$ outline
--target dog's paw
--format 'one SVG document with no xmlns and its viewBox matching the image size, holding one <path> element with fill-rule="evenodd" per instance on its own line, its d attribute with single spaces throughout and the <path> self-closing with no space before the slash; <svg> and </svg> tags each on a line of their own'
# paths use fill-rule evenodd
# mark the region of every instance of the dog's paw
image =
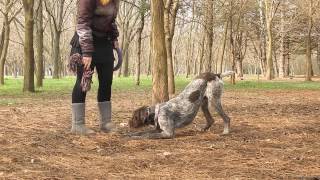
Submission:
<svg viewBox="0 0 320 180">
<path fill-rule="evenodd" d="M 223 131 L 222 135 L 224 135 L 225 136 L 230 134 L 230 131 Z"/>
<path fill-rule="evenodd" d="M 223 135 L 228 135 L 230 133 L 230 129 L 229 128 L 225 128 L 223 132 Z"/>
<path fill-rule="evenodd" d="M 205 132 L 209 130 L 211 128 L 209 127 L 208 127 L 204 125 L 202 126 L 196 126 L 196 128 L 198 131 Z"/>
</svg>

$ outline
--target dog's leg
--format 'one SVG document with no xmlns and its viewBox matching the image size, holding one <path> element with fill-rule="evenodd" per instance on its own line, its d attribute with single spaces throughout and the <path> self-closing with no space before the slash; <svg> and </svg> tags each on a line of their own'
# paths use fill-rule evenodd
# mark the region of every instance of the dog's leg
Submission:
<svg viewBox="0 0 320 180">
<path fill-rule="evenodd" d="M 174 137 L 174 133 L 164 131 L 160 132 L 159 130 L 155 130 L 152 132 L 153 131 L 145 132 L 141 133 L 134 136 L 130 136 L 130 138 L 135 139 L 170 139 Z"/>
<path fill-rule="evenodd" d="M 161 130 L 157 128 L 158 129 L 153 129 L 145 131 L 140 132 L 136 132 L 127 134 L 127 136 L 131 137 L 138 136 L 143 136 L 147 134 L 153 133 L 157 133 L 161 132 Z"/>
<path fill-rule="evenodd" d="M 229 134 L 230 130 L 230 119 L 226 113 L 224 111 L 221 104 L 221 98 L 216 98 L 214 104 L 215 107 L 217 112 L 222 118 L 224 122 L 224 129 L 223 134 Z"/>
<path fill-rule="evenodd" d="M 208 98 L 206 97 L 205 97 L 201 105 L 201 108 L 203 112 L 206 119 L 207 124 L 203 127 L 201 127 L 201 131 L 206 131 L 211 127 L 214 122 L 214 119 L 213 119 L 211 114 L 209 110 Z"/>
</svg>

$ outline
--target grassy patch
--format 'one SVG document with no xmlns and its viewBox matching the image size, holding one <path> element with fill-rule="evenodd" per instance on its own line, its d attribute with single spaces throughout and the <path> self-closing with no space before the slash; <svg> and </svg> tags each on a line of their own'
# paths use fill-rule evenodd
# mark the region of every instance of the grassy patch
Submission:
<svg viewBox="0 0 320 180">
<path fill-rule="evenodd" d="M 7 98 L 1 98 L 0 101 L 0 105 L 11 105 L 18 104 L 18 103 L 15 99 L 9 98 L 11 99 Z"/>
<path fill-rule="evenodd" d="M 238 81 L 236 85 L 232 85 L 228 83 L 226 83 L 226 89 L 234 89 L 263 90 L 320 90 L 320 83 L 318 82 L 314 82 L 296 81 Z"/>
<path fill-rule="evenodd" d="M 16 79 L 10 78 L 5 78 L 5 86 L 0 86 L 0 97 L 50 97 L 61 96 L 70 94 L 75 82 L 75 77 L 68 77 L 61 79 L 57 80 L 53 79 L 45 79 L 44 83 L 44 87 L 36 89 L 36 93 L 22 93 L 23 79 L 21 78 Z M 231 85 L 226 78 L 225 83 L 226 89 L 237 90 L 320 90 L 320 82 L 315 82 L 293 81 L 295 80 L 287 81 L 252 81 L 254 80 L 246 81 L 240 81 L 235 85 Z M 135 86 L 135 81 L 133 77 L 123 78 L 114 78 L 113 87 L 113 91 L 151 91 L 152 87 L 152 81 L 151 77 L 141 76 L 141 82 L 140 86 Z M 178 91 L 182 90 L 190 81 L 192 79 L 187 79 L 183 77 L 176 77 L 176 87 Z M 95 77 L 94 82 L 92 88 L 93 91 L 97 91 L 98 83 Z M 0 103 L 9 103 L 2 100 Z"/>
</svg>

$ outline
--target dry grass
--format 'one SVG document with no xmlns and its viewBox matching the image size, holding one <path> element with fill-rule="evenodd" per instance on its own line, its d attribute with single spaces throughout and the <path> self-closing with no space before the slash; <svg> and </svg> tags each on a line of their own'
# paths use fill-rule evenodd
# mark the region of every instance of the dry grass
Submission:
<svg viewBox="0 0 320 180">
<path fill-rule="evenodd" d="M 69 134 L 70 122 L 70 101 L 67 95 L 52 98 L 40 99 L 19 99 L 20 103 L 9 105 L 0 105 L 0 179 L 273 179 L 292 179 L 302 177 L 320 176 L 320 143 L 319 139 L 320 131 L 320 92 L 309 90 L 297 91 L 275 90 L 271 91 L 261 90 L 257 91 L 253 90 L 247 91 L 228 90 L 225 94 L 223 100 L 225 108 L 232 119 L 232 133 L 226 137 L 222 135 L 222 119 L 216 118 L 216 125 L 208 132 L 203 133 L 195 130 L 194 126 L 205 122 L 201 112 L 193 125 L 178 131 L 175 139 L 169 140 L 130 140 L 121 136 L 128 131 L 128 127 L 121 127 L 119 133 L 111 134 L 99 134 L 89 137 L 80 137 Z M 114 105 L 113 117 L 117 124 L 127 122 L 131 115 L 132 110 L 139 106 L 149 103 L 150 93 L 143 94 L 136 92 L 117 92 L 113 97 Z M 91 93 L 88 100 L 87 117 L 89 126 L 97 129 L 97 110 L 95 100 L 95 94 Z"/>
</svg>

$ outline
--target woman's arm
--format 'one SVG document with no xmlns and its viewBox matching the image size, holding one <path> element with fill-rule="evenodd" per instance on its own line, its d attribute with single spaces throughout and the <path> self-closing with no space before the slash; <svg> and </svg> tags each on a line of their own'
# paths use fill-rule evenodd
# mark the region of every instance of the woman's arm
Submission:
<svg viewBox="0 0 320 180">
<path fill-rule="evenodd" d="M 114 19 L 111 26 L 112 26 L 111 29 L 111 39 L 114 43 L 118 42 L 119 33 L 117 25 L 115 21 L 115 19 Z M 118 47 L 114 47 L 117 48 L 118 48 Z M 115 46 L 115 44 L 113 45 Z"/>
<path fill-rule="evenodd" d="M 120 0 L 114 0 L 115 5 L 116 9 L 115 16 L 114 14 L 114 19 L 112 23 L 112 39 L 114 47 L 115 48 L 119 48 L 118 37 L 119 37 L 119 33 L 118 28 L 116 22 L 116 18 L 118 14 L 119 10 L 120 2 Z"/>
<path fill-rule="evenodd" d="M 92 57 L 92 54 L 94 50 L 93 42 L 92 27 L 91 29 L 92 22 L 95 6 L 95 0 L 80 0 L 79 2 L 78 13 L 77 32 L 79 36 L 79 40 L 83 56 L 86 57 Z"/>
</svg>

